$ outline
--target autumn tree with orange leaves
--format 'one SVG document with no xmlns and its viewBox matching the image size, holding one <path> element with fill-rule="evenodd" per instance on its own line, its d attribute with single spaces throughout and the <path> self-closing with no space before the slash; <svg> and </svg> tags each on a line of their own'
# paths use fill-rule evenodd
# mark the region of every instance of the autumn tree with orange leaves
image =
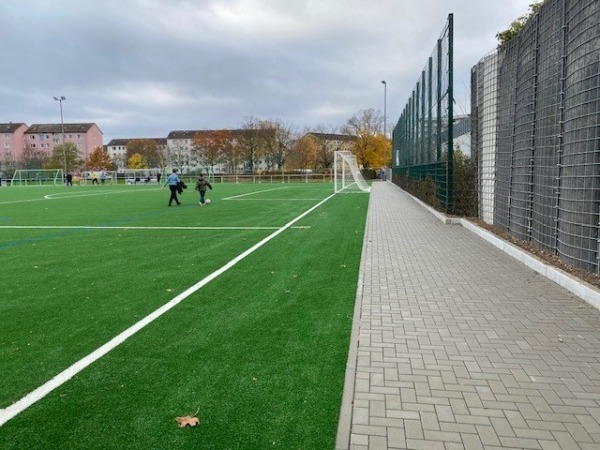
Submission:
<svg viewBox="0 0 600 450">
<path fill-rule="evenodd" d="M 367 168 L 376 168 L 384 166 L 389 166 L 391 162 L 391 142 L 381 131 L 383 123 L 383 119 L 379 112 L 371 109 L 361 111 L 349 118 L 344 128 L 344 133 L 356 136 L 357 140 L 353 147 L 353 152 L 357 159 L 358 165 Z"/>
<path fill-rule="evenodd" d="M 214 172 L 214 167 L 224 162 L 226 153 L 231 141 L 231 133 L 227 130 L 217 130 L 213 131 L 196 132 L 193 139 L 191 150 L 192 155 L 197 158 L 200 164 L 211 168 L 211 172 Z"/>
<path fill-rule="evenodd" d="M 148 168 L 148 165 L 144 158 L 144 156 L 138 153 L 135 153 L 128 158 L 128 168 L 133 169 L 141 169 Z"/>
<path fill-rule="evenodd" d="M 152 168 L 161 167 L 161 163 L 162 159 L 158 149 L 158 145 L 154 139 L 132 139 L 127 143 L 126 150 L 126 155 L 128 162 L 133 155 L 138 154 L 142 156 L 146 166 Z"/>
<path fill-rule="evenodd" d="M 101 147 L 96 147 L 88 156 L 85 166 L 86 170 L 115 170 L 114 165 L 107 151 L 106 151 Z"/>
<path fill-rule="evenodd" d="M 291 169 L 304 169 L 315 168 L 317 164 L 320 148 L 315 138 L 307 134 L 297 140 L 290 150 L 290 151 L 287 157 L 287 167 Z"/>
</svg>

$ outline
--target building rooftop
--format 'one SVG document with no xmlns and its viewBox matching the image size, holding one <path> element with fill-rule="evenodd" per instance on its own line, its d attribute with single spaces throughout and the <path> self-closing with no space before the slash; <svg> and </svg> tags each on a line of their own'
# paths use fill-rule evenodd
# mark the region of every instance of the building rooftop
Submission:
<svg viewBox="0 0 600 450">
<path fill-rule="evenodd" d="M 25 132 L 26 134 L 43 133 L 56 133 L 61 134 L 64 125 L 64 133 L 86 133 L 96 124 L 92 123 L 66 123 L 62 124 L 58 124 L 32 124 Z"/>
</svg>

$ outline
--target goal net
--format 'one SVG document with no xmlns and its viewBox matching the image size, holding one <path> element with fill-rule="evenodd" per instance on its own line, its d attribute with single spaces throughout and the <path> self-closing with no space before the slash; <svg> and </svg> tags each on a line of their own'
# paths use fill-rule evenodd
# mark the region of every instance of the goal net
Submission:
<svg viewBox="0 0 600 450">
<path fill-rule="evenodd" d="M 370 187 L 364 179 L 357 165 L 356 156 L 349 151 L 336 151 L 334 155 L 334 189 L 336 193 L 359 193 L 363 192 L 368 193 L 370 192 Z"/>
<path fill-rule="evenodd" d="M 81 172 L 79 183 L 83 185 L 92 184 L 108 184 L 112 185 L 117 184 L 117 171 L 97 170 L 92 170 L 90 171 L 85 171 Z"/>
<path fill-rule="evenodd" d="M 63 184 L 63 169 L 17 169 L 14 174 L 11 180 L 11 186 L 24 185 L 59 185 Z"/>
</svg>

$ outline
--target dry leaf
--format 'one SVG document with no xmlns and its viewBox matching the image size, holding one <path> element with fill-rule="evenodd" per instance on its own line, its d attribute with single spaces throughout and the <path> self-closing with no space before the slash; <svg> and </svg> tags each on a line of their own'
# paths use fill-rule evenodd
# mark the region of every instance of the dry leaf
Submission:
<svg viewBox="0 0 600 450">
<path fill-rule="evenodd" d="M 197 417 L 187 416 L 183 416 L 185 417 L 176 417 L 175 419 L 178 423 L 180 428 L 183 428 L 188 426 L 190 427 L 194 427 L 198 425 L 200 421 Z"/>
</svg>

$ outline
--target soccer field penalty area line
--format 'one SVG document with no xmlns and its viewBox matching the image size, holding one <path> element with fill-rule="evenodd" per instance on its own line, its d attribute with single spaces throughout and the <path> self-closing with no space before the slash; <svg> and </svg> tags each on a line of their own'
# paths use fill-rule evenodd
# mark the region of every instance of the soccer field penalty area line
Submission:
<svg viewBox="0 0 600 450">
<path fill-rule="evenodd" d="M 0 409 L 0 427 L 7 422 L 65 383 L 93 363 L 164 314 L 176 306 L 188 297 L 228 270 L 299 221 L 336 195 L 332 194 L 272 233 L 236 257 L 220 268 L 181 293 L 164 305 L 130 327 L 91 353 L 66 369 L 44 384 L 4 409 Z"/>
<path fill-rule="evenodd" d="M 286 187 L 281 187 L 269 189 L 260 190 L 242 194 L 229 197 L 223 198 L 223 200 L 230 200 L 253 195 L 257 194 L 261 194 L 267 192 L 275 191 L 284 189 L 288 189 L 287 185 Z"/>
<path fill-rule="evenodd" d="M 83 197 L 103 195 L 108 195 L 125 193 L 140 192 L 149 192 L 150 190 L 146 188 L 144 189 L 140 188 L 136 189 L 135 188 L 129 189 L 130 188 L 123 190 L 102 190 L 99 192 L 91 192 L 87 191 L 73 192 L 64 192 L 44 195 L 46 196 L 42 197 L 46 200 L 61 199 Z"/>
</svg>

